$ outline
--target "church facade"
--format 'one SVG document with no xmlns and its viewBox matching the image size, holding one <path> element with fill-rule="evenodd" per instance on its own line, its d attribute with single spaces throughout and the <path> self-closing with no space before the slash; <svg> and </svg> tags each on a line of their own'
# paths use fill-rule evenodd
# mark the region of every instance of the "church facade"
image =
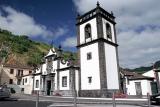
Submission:
<svg viewBox="0 0 160 107">
<path fill-rule="evenodd" d="M 116 92 L 120 90 L 119 81 L 119 65 L 117 48 L 118 46 L 116 37 L 116 33 L 115 24 L 116 26 L 115 18 L 112 12 L 110 13 L 106 11 L 100 7 L 99 3 L 97 3 L 97 7 L 86 13 L 82 15 L 78 15 L 76 24 L 77 30 L 77 42 L 78 56 L 78 60 L 76 64 L 72 57 L 68 60 L 64 60 L 61 49 L 60 47 L 56 52 L 54 48 L 50 49 L 48 53 L 44 58 L 43 63 L 41 64 L 33 75 L 33 93 L 39 92 L 44 95 L 54 95 L 73 96 L 76 92 L 78 96 L 95 97 L 111 97 L 112 92 Z"/>
</svg>

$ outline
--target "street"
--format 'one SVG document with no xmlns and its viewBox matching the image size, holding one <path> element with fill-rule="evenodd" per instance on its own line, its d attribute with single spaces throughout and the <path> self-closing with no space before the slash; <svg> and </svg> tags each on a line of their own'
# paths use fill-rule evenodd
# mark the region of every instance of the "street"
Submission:
<svg viewBox="0 0 160 107">
<path fill-rule="evenodd" d="M 0 101 L 0 107 L 36 107 L 36 102 L 34 101 L 20 101 L 16 100 L 18 101 L 14 100 L 15 101 L 8 100 L 6 101 L 5 99 L 4 101 Z M 39 105 L 39 107 L 65 107 L 63 106 L 68 107 L 73 107 L 73 105 L 71 104 L 62 104 L 58 103 L 60 104 L 56 104 L 49 102 L 40 102 Z M 78 104 L 77 107 L 114 107 L 110 104 Z M 140 107 L 142 106 L 127 105 L 118 105 L 115 107 Z"/>
<path fill-rule="evenodd" d="M 36 107 L 36 95 L 31 95 L 15 94 L 16 95 L 12 95 L 12 97 L 8 99 L 2 100 L 0 100 L 0 107 Z M 47 96 L 40 96 L 39 106 L 37 107 L 73 107 L 73 99 L 70 97 L 65 97 Z M 101 98 L 103 99 L 97 98 L 98 99 L 90 98 L 80 98 L 80 96 L 77 100 L 77 107 L 113 107 L 112 100 L 109 98 Z M 129 100 L 128 98 L 128 101 L 124 99 L 125 100 L 120 99 L 116 101 L 116 107 L 147 107 L 147 105 L 143 102 L 146 102 L 145 99 L 136 99 Z M 159 107 L 157 106 L 153 106 L 153 105 L 150 107 Z"/>
<path fill-rule="evenodd" d="M 25 101 L 11 100 L 4 100 L 0 101 L 0 107 L 36 107 L 36 102 L 34 101 Z M 39 105 L 39 107 L 46 107 L 50 105 L 51 104 L 53 103 L 49 102 L 51 103 L 47 102 L 40 102 Z"/>
</svg>

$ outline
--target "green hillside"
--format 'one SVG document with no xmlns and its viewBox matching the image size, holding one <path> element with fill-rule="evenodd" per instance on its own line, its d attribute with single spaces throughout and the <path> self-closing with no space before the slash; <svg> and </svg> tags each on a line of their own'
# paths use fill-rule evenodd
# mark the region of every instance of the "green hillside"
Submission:
<svg viewBox="0 0 160 107">
<path fill-rule="evenodd" d="M 129 70 L 132 71 L 139 73 L 145 73 L 145 72 L 150 70 L 153 69 L 153 66 L 148 66 L 144 67 L 140 67 L 133 69 Z M 154 67 L 154 68 L 158 69 L 160 66 L 160 61 L 157 61 L 153 64 L 155 64 Z"/>
<path fill-rule="evenodd" d="M 50 45 L 41 42 L 37 42 L 32 40 L 27 36 L 23 35 L 14 35 L 10 32 L 9 31 L 0 29 L 0 49 L 4 46 L 5 46 L 9 47 L 8 51 L 7 60 L 6 58 L 6 63 L 11 63 L 13 64 L 15 62 L 21 63 L 21 65 L 28 66 L 32 66 L 36 64 L 41 62 L 42 57 L 46 54 L 47 54 L 48 50 L 50 49 Z M 6 53 L 6 51 L 2 51 L 1 49 L 0 57 L 2 58 Z M 69 57 L 69 56 L 71 52 L 64 52 L 64 54 L 65 58 Z M 76 54 L 74 54 L 74 57 L 76 57 Z"/>
</svg>

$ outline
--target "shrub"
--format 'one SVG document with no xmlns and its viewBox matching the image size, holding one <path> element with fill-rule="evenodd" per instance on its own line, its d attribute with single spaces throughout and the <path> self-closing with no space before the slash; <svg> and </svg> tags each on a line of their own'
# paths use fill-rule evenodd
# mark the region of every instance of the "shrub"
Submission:
<svg viewBox="0 0 160 107">
<path fill-rule="evenodd" d="M 17 92 L 13 89 L 15 88 L 11 88 L 10 90 L 12 94 L 16 93 Z"/>
</svg>

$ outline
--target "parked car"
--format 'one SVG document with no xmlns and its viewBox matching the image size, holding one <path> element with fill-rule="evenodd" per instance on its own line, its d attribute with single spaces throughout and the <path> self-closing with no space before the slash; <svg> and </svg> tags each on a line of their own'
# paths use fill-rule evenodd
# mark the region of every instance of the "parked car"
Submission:
<svg viewBox="0 0 160 107">
<path fill-rule="evenodd" d="M 10 95 L 10 90 L 6 85 L 2 85 L 1 87 L 0 85 L 0 99 L 9 98 L 11 94 Z"/>
<path fill-rule="evenodd" d="M 153 95 L 150 97 L 151 103 L 153 103 L 160 104 L 160 93 Z"/>
</svg>

